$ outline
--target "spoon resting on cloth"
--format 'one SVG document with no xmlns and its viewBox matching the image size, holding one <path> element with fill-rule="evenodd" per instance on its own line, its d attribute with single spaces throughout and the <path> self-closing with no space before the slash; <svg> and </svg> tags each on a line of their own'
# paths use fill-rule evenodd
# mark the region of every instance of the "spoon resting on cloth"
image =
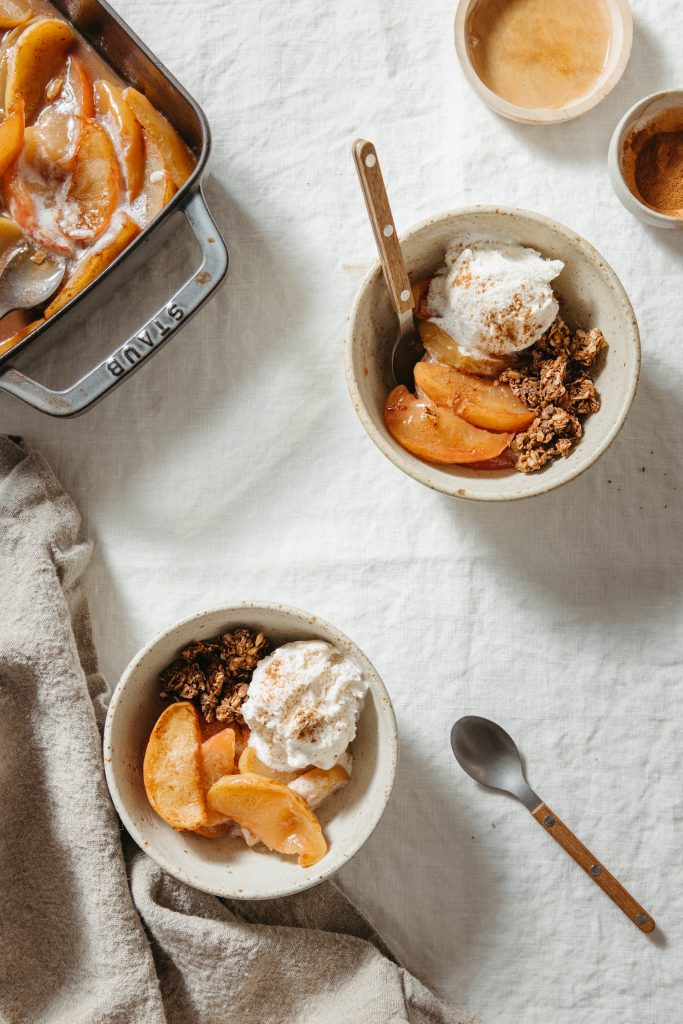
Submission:
<svg viewBox="0 0 683 1024">
<path fill-rule="evenodd" d="M 456 722 L 451 729 L 451 746 L 456 759 L 465 772 L 482 785 L 510 794 L 522 802 L 541 825 L 590 876 L 642 932 L 653 932 L 656 923 L 647 912 L 593 855 L 533 791 L 526 781 L 518 749 L 511 737 L 496 723 L 478 716 L 466 716 Z"/>
<path fill-rule="evenodd" d="M 23 245 L 11 252 L 0 267 L 0 318 L 16 309 L 29 309 L 44 304 L 59 286 L 65 274 L 65 262 L 53 256 L 44 255 L 43 259 L 36 261 L 35 254 Z"/>
<path fill-rule="evenodd" d="M 371 142 L 360 139 L 353 144 L 353 154 L 368 213 L 372 226 L 388 291 L 399 321 L 399 329 L 392 353 L 392 372 L 396 384 L 404 384 L 410 391 L 415 391 L 414 368 L 424 355 L 425 350 L 414 322 L 413 311 L 415 303 L 405 263 L 403 257 L 375 148 Z"/>
</svg>

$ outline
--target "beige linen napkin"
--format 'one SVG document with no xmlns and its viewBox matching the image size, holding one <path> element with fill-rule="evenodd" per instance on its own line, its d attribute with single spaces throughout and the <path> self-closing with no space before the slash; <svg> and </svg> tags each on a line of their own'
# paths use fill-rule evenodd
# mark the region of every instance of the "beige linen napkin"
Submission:
<svg viewBox="0 0 683 1024">
<path fill-rule="evenodd" d="M 4 1024 L 224 1024 L 364 1024 L 476 1024 L 472 1015 L 446 1006 L 401 967 L 361 915 L 334 884 L 326 883 L 295 897 L 264 903 L 229 902 L 205 895 L 167 876 L 122 834 L 104 782 L 100 731 L 108 689 L 97 668 L 81 581 L 91 548 L 81 537 L 79 513 L 42 458 L 11 439 L 0 436 L 0 792 L 2 796 L 0 843 L 0 1021 Z"/>
</svg>

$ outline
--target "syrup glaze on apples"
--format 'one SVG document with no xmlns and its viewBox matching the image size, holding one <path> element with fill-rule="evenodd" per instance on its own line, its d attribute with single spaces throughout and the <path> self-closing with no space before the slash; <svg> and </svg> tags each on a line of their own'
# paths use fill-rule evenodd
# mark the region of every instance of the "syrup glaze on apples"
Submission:
<svg viewBox="0 0 683 1024">
<path fill-rule="evenodd" d="M 5 352 L 63 306 L 107 267 L 162 209 L 195 168 L 195 158 L 167 120 L 139 92 L 127 86 L 71 26 L 44 0 L 0 0 L 0 175 L 2 179 L 3 218 L 19 225 L 21 242 L 38 261 L 42 252 L 56 254 L 66 261 L 67 269 L 63 285 L 45 309 L 7 315 L 0 325 L 0 354 Z"/>
</svg>

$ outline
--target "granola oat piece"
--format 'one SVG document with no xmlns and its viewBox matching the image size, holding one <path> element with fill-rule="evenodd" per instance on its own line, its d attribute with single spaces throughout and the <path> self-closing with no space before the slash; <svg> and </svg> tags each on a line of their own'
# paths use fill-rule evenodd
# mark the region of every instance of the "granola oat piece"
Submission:
<svg viewBox="0 0 683 1024">
<path fill-rule="evenodd" d="M 587 375 L 583 375 L 570 383 L 567 389 L 567 396 L 570 406 L 577 415 L 586 415 L 598 411 L 601 403 L 599 394 L 593 380 Z"/>
<path fill-rule="evenodd" d="M 582 366 L 587 367 L 592 366 L 598 355 L 607 347 L 607 343 L 601 331 L 596 327 L 587 332 L 583 330 L 577 330 L 574 340 L 571 347 L 571 356 L 572 360 Z"/>
<path fill-rule="evenodd" d="M 597 411 L 600 407 L 600 396 L 593 380 L 586 371 L 608 344 L 599 329 L 572 332 L 565 322 L 558 317 L 552 326 L 516 367 L 504 371 L 498 379 L 509 385 L 515 395 L 537 414 L 529 428 L 515 436 L 510 447 L 516 470 L 525 473 L 536 472 L 554 458 L 567 456 L 584 434 L 580 418 Z"/>
<path fill-rule="evenodd" d="M 220 655 L 233 679 L 243 681 L 250 679 L 257 662 L 265 655 L 266 641 L 262 633 L 255 634 L 247 629 L 238 629 L 231 633 L 224 633 L 220 639 Z"/>
<path fill-rule="evenodd" d="M 248 683 L 238 683 L 233 688 L 230 694 L 224 697 L 216 708 L 215 713 L 216 719 L 223 722 L 227 725 L 235 723 L 240 725 L 244 723 L 241 708 L 248 696 Z"/>
<path fill-rule="evenodd" d="M 206 722 L 210 723 L 217 719 L 228 724 L 242 724 L 241 706 L 247 698 L 249 682 L 257 663 L 268 653 L 268 644 L 262 633 L 243 628 L 203 641 L 193 641 L 182 650 L 179 657 L 162 672 L 159 678 L 162 688 L 160 697 L 172 701 L 185 700 L 193 702 Z"/>
</svg>

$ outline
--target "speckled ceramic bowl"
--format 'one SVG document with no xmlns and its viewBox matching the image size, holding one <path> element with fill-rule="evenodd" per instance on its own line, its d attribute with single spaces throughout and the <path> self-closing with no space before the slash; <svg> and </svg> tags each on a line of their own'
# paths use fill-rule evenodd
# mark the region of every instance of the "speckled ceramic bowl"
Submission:
<svg viewBox="0 0 683 1024">
<path fill-rule="evenodd" d="M 126 669 L 114 693 L 107 716 L 104 739 L 105 770 L 111 796 L 124 826 L 141 848 L 166 871 L 197 889 L 224 897 L 243 899 L 269 899 L 304 890 L 332 875 L 358 851 L 372 833 L 384 812 L 394 783 L 398 744 L 395 719 L 389 696 L 375 669 L 358 647 L 341 632 L 315 616 L 282 605 L 246 603 L 238 606 L 203 612 L 172 626 L 141 650 Z M 209 840 L 187 832 L 176 832 L 156 815 L 146 797 L 142 778 L 143 758 L 149 734 L 164 705 L 158 695 L 158 675 L 177 655 L 179 650 L 193 639 L 205 639 L 238 626 L 260 629 L 275 644 L 304 639 L 324 639 L 354 658 L 370 683 L 359 721 L 357 735 L 351 747 L 354 758 L 353 774 L 347 786 L 329 799 L 317 812 L 329 845 L 327 855 L 312 868 L 299 868 L 295 858 L 284 857 L 261 848 L 249 849 L 241 840 L 227 837 Z"/>
<path fill-rule="evenodd" d="M 364 428 L 382 453 L 405 473 L 424 484 L 454 497 L 501 502 L 544 494 L 578 476 L 598 459 L 618 434 L 632 402 L 639 378 L 640 360 L 639 331 L 632 306 L 616 274 L 596 250 L 572 230 L 544 216 L 512 208 L 480 206 L 445 213 L 421 223 L 401 237 L 401 245 L 412 282 L 432 275 L 443 263 L 444 252 L 452 239 L 517 243 L 537 249 L 543 256 L 562 260 L 566 267 L 552 285 L 560 301 L 560 313 L 578 328 L 600 327 L 610 346 L 595 378 L 603 400 L 599 411 L 586 419 L 584 438 L 566 459 L 556 460 L 537 473 L 525 475 L 512 470 L 484 471 L 466 467 L 429 464 L 406 451 L 391 437 L 384 423 L 383 408 L 392 386 L 391 354 L 397 331 L 397 318 L 392 310 L 379 263 L 375 264 L 361 284 L 350 317 L 345 353 L 346 375 L 352 401 Z"/>
<path fill-rule="evenodd" d="M 678 131 L 683 123 L 683 88 L 654 92 L 632 106 L 625 114 L 613 133 L 608 154 L 608 164 L 611 183 L 617 196 L 627 210 L 641 221 L 651 226 L 679 230 L 683 229 L 683 217 L 660 212 L 646 203 L 638 192 L 635 175 L 637 148 L 634 152 L 633 139 L 653 126 L 657 126 L 657 130 Z"/>
</svg>

